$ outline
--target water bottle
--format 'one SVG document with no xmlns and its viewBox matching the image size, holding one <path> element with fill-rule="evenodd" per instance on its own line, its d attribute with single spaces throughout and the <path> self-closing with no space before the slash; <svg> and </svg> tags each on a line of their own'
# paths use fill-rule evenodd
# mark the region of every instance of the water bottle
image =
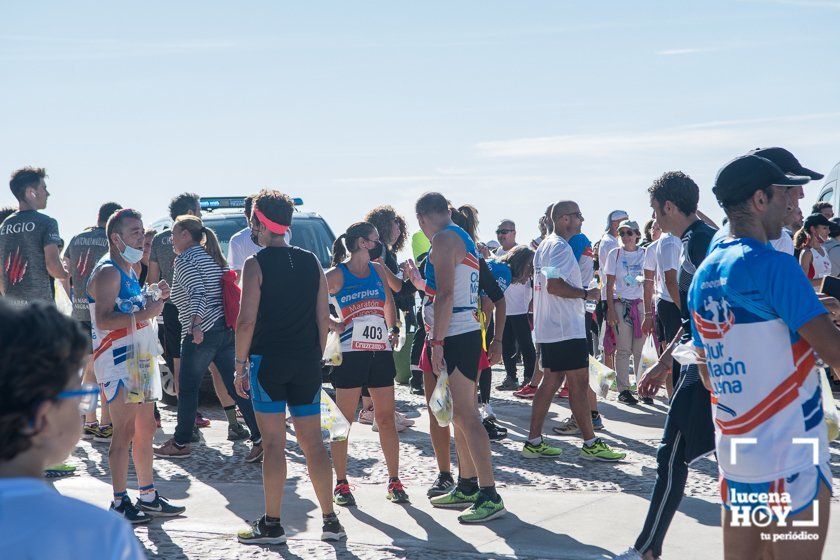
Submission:
<svg viewBox="0 0 840 560">
<path fill-rule="evenodd" d="M 150 285 L 145 286 L 143 290 L 145 296 L 152 299 L 154 301 L 159 301 L 162 295 L 162 291 L 157 282 Z"/>
</svg>

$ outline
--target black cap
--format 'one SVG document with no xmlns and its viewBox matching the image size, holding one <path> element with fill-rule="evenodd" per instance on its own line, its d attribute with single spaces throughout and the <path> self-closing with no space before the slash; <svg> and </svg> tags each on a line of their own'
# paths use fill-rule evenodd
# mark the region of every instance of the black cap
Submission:
<svg viewBox="0 0 840 560">
<path fill-rule="evenodd" d="M 820 213 L 815 213 L 810 215 L 804 220 L 803 229 L 807 232 L 810 227 L 822 226 L 826 226 L 830 228 L 834 225 L 830 220 Z"/>
<path fill-rule="evenodd" d="M 829 227 L 829 236 L 833 238 L 840 236 L 840 217 L 836 217 L 829 220 L 831 224 Z"/>
<path fill-rule="evenodd" d="M 777 165 L 786 174 L 798 176 L 806 176 L 813 180 L 818 180 L 823 179 L 824 175 L 803 167 L 794 155 L 789 151 L 780 147 L 773 147 L 769 148 L 757 148 L 747 153 L 759 156 L 769 160 Z"/>
<path fill-rule="evenodd" d="M 786 175 L 778 166 L 767 159 L 754 155 L 745 155 L 732 160 L 719 171 L 715 180 L 713 191 L 719 203 L 723 205 L 733 204 L 744 201 L 754 194 L 757 190 L 774 185 L 791 187 L 805 184 L 811 179 L 807 177 Z"/>
</svg>

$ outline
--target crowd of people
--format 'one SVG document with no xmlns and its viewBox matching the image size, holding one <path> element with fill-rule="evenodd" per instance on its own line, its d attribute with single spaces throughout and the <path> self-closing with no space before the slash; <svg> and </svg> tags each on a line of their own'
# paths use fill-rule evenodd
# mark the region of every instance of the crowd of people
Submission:
<svg viewBox="0 0 840 560">
<path fill-rule="evenodd" d="M 199 195 L 184 193 L 171 199 L 172 227 L 160 232 L 146 229 L 140 212 L 109 201 L 99 208 L 95 224 L 64 244 L 56 220 L 44 214 L 49 196 L 44 169 L 27 167 L 13 173 L 9 187 L 19 204 L 0 213 L 0 509 L 19 508 L 22 514 L 0 528 L 1 541 L 38 558 L 63 545 L 60 539 L 34 539 L 30 533 L 45 524 L 74 530 L 85 515 L 108 536 L 96 546 L 118 548 L 126 558 L 143 556 L 127 525 L 189 513 L 155 490 L 153 460 L 188 460 L 206 419 L 198 413 L 199 388 L 208 368 L 228 422 L 228 439 L 251 441 L 244 463 L 263 462 L 264 514 L 236 538 L 244 544 L 279 544 L 287 540 L 280 517 L 285 482 L 287 421 L 293 425 L 323 517 L 323 540 L 347 538 L 334 508 L 355 506 L 347 463 L 354 460 L 346 437 L 324 444 L 321 427 L 322 387 L 332 385 L 336 406 L 347 421 L 374 424 L 388 474 L 386 498 L 397 505 L 411 500 L 400 478 L 399 433 L 414 422 L 396 411 L 394 350 L 409 327 L 418 327 L 412 340 L 410 391 L 431 400 L 440 374 L 448 373 L 452 424 L 429 423 L 438 475 L 426 495 L 433 507 L 460 510 L 460 523 L 485 523 L 507 512 L 495 484 L 491 442 L 508 437 L 491 406 L 492 365 L 504 364 L 505 380 L 494 388 L 531 402 L 530 426 L 520 454 L 525 458 L 558 457 L 563 451 L 542 436 L 553 398 L 567 397 L 571 415 L 551 428 L 555 434 L 580 438 L 580 459 L 615 463 L 627 456 L 596 435 L 605 426 L 589 376 L 594 359 L 614 370 L 616 399 L 627 406 L 649 403 L 661 391 L 669 403 L 648 512 L 635 543 L 620 558 L 658 558 L 670 524 L 684 494 L 690 463 L 715 452 L 721 475 L 724 551 L 727 558 L 819 557 L 826 540 L 831 482 L 820 382 L 822 364 L 840 368 L 840 331 L 835 324 L 838 301 L 821 293 L 824 278 L 840 274 L 840 220 L 823 201 L 804 219 L 799 207 L 805 182 L 822 178 L 783 148 L 766 148 L 740 156 L 720 168 L 712 191 L 727 217 L 721 228 L 699 210 L 700 187 L 682 171 L 666 172 L 647 188 L 653 218 L 642 223 L 621 209 L 607 215 L 603 236 L 593 244 L 582 232 L 584 213 L 576 200 L 555 200 L 536 221 L 540 236 L 521 244 L 514 221 L 499 219 L 493 242 L 478 239 L 478 209 L 455 205 L 440 192 L 424 193 L 415 204 L 418 231 L 409 236 L 407 221 L 388 205 L 375 208 L 335 239 L 331 267 L 325 271 L 313 253 L 290 244 L 295 201 L 278 191 L 265 190 L 244 199 L 248 226 L 231 238 L 226 256 L 213 230 L 202 221 Z M 64 461 L 80 437 L 110 444 L 106 463 L 114 492 L 109 514 L 50 492 L 38 479 L 72 473 Z M 758 528 L 740 526 L 731 519 L 756 493 L 787 491 L 790 519 L 817 517 L 818 540 L 764 540 Z M 157 448 L 152 443 L 161 421 L 157 408 L 159 340 L 177 388 L 177 424 L 170 438 Z M 343 360 L 325 374 L 323 358 L 328 336 L 338 337 Z M 130 459 L 136 471 L 136 501 L 128 496 Z M 72 305 L 69 318 L 54 305 L 65 293 Z M 398 254 L 410 240 L 413 256 L 400 264 Z M 815 451 L 795 443 L 804 437 L 817 442 Z M 453 437 L 458 470 L 454 477 L 450 456 Z M 738 436 L 752 441 L 734 454 Z"/>
</svg>

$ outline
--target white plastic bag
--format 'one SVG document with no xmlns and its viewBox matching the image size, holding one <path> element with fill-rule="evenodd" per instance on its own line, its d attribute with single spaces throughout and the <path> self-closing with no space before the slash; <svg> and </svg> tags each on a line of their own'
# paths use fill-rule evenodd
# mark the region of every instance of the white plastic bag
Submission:
<svg viewBox="0 0 840 560">
<path fill-rule="evenodd" d="M 438 423 L 441 427 L 445 427 L 449 425 L 452 420 L 453 412 L 453 406 L 451 393 L 449 385 L 449 376 L 445 369 L 439 374 L 436 385 L 429 402 L 429 407 Z"/>
<path fill-rule="evenodd" d="M 67 316 L 72 316 L 73 304 L 63 286 L 59 281 L 54 279 L 54 300 L 56 306 L 61 313 Z"/>
<path fill-rule="evenodd" d="M 322 388 L 320 398 L 321 422 L 321 429 L 329 431 L 331 441 L 343 441 L 347 439 L 349 433 L 350 425 L 335 403 L 326 392 Z"/>
<path fill-rule="evenodd" d="M 142 403 L 160 400 L 162 396 L 162 389 L 157 357 L 162 354 L 157 332 L 157 323 L 153 320 L 140 323 L 142 327 L 138 330 L 133 313 L 130 330 L 131 336 L 131 341 L 127 349 L 128 354 L 127 362 L 128 377 L 125 381 L 126 386 L 125 397 L 125 403 Z"/>
<path fill-rule="evenodd" d="M 654 365 L 658 360 L 658 355 L 655 346 L 653 336 L 648 336 L 643 347 L 641 355 L 641 368 L 637 368 L 639 375 Z"/>
<path fill-rule="evenodd" d="M 833 396 L 829 380 L 824 369 L 820 368 L 819 372 L 821 385 L 822 403 L 825 421 L 828 429 L 828 442 L 834 441 L 840 434 L 840 412 L 838 412 L 837 405 Z"/>
<path fill-rule="evenodd" d="M 682 365 L 696 365 L 702 362 L 694 346 L 691 341 L 683 343 L 677 345 L 672 352 L 672 358 Z"/>
<path fill-rule="evenodd" d="M 590 355 L 589 358 L 589 382 L 590 386 L 597 396 L 602 398 L 606 398 L 611 385 L 616 378 L 616 372 L 612 370 L 600 362 Z"/>
<path fill-rule="evenodd" d="M 343 360 L 341 348 L 340 334 L 334 331 L 330 331 L 328 335 L 323 356 L 323 361 L 327 364 L 333 366 L 339 366 L 342 364 Z"/>
</svg>

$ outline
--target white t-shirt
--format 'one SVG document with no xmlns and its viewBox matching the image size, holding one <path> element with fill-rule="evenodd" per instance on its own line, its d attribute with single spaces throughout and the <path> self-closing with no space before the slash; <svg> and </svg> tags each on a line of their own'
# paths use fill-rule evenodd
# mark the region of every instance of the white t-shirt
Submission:
<svg viewBox="0 0 840 560">
<path fill-rule="evenodd" d="M 259 245 L 255 244 L 251 238 L 251 231 L 248 226 L 235 234 L 231 237 L 228 248 L 228 265 L 233 270 L 242 270 L 246 259 L 255 254 L 262 248 Z"/>
<path fill-rule="evenodd" d="M 614 292 L 614 297 L 628 300 L 643 299 L 643 285 L 639 278 L 643 276 L 643 269 L 645 253 L 644 249 L 638 248 L 633 252 L 629 252 L 622 248 L 618 247 L 611 250 L 603 267 L 605 275 L 615 275 Z"/>
<path fill-rule="evenodd" d="M 523 315 L 527 314 L 532 299 L 533 291 L 532 282 L 529 281 L 524 284 L 511 282 L 505 291 L 504 296 L 507 316 Z"/>
<path fill-rule="evenodd" d="M 794 244 L 791 236 L 783 227 L 781 235 L 778 239 L 770 240 L 770 244 L 775 250 L 786 253 L 790 255 L 794 255 Z"/>
<path fill-rule="evenodd" d="M 643 266 L 643 270 L 646 272 L 650 271 L 654 272 L 654 295 L 655 299 L 660 299 L 660 288 L 656 271 L 657 271 L 656 260 L 656 248 L 660 240 L 657 240 L 652 242 L 644 248 L 645 252 Z"/>
<path fill-rule="evenodd" d="M 508 253 L 507 249 L 506 251 L 502 246 L 498 246 L 493 253 L 496 257 L 501 257 Z"/>
<path fill-rule="evenodd" d="M 673 303 L 673 299 L 667 289 L 665 278 L 665 272 L 672 271 L 678 271 L 680 264 L 680 256 L 682 249 L 682 240 L 679 238 L 670 234 L 663 233 L 657 243 L 656 254 L 656 280 L 658 297 L 663 300 Z"/>
<path fill-rule="evenodd" d="M 127 522 L 116 514 L 73 498 L 63 496 L 43 481 L 31 478 L 0 478 L 0 557 L 11 559 L 28 559 L 75 558 L 90 560 L 146 560 L 146 554 Z"/>
<path fill-rule="evenodd" d="M 564 298 L 549 294 L 547 290 L 548 278 L 559 278 L 577 288 L 583 288 L 581 279 L 580 268 L 568 243 L 560 236 L 552 234 L 542 241 L 535 253 L 534 262 L 535 285 L 534 290 L 534 330 L 536 343 L 549 343 L 575 339 L 586 339 L 584 299 L 580 298 Z"/>
<path fill-rule="evenodd" d="M 601 284 L 601 299 L 606 300 L 606 273 L 604 268 L 607 257 L 611 251 L 619 246 L 618 239 L 607 232 L 601 238 L 598 251 L 599 269 L 599 273 Z"/>
</svg>

